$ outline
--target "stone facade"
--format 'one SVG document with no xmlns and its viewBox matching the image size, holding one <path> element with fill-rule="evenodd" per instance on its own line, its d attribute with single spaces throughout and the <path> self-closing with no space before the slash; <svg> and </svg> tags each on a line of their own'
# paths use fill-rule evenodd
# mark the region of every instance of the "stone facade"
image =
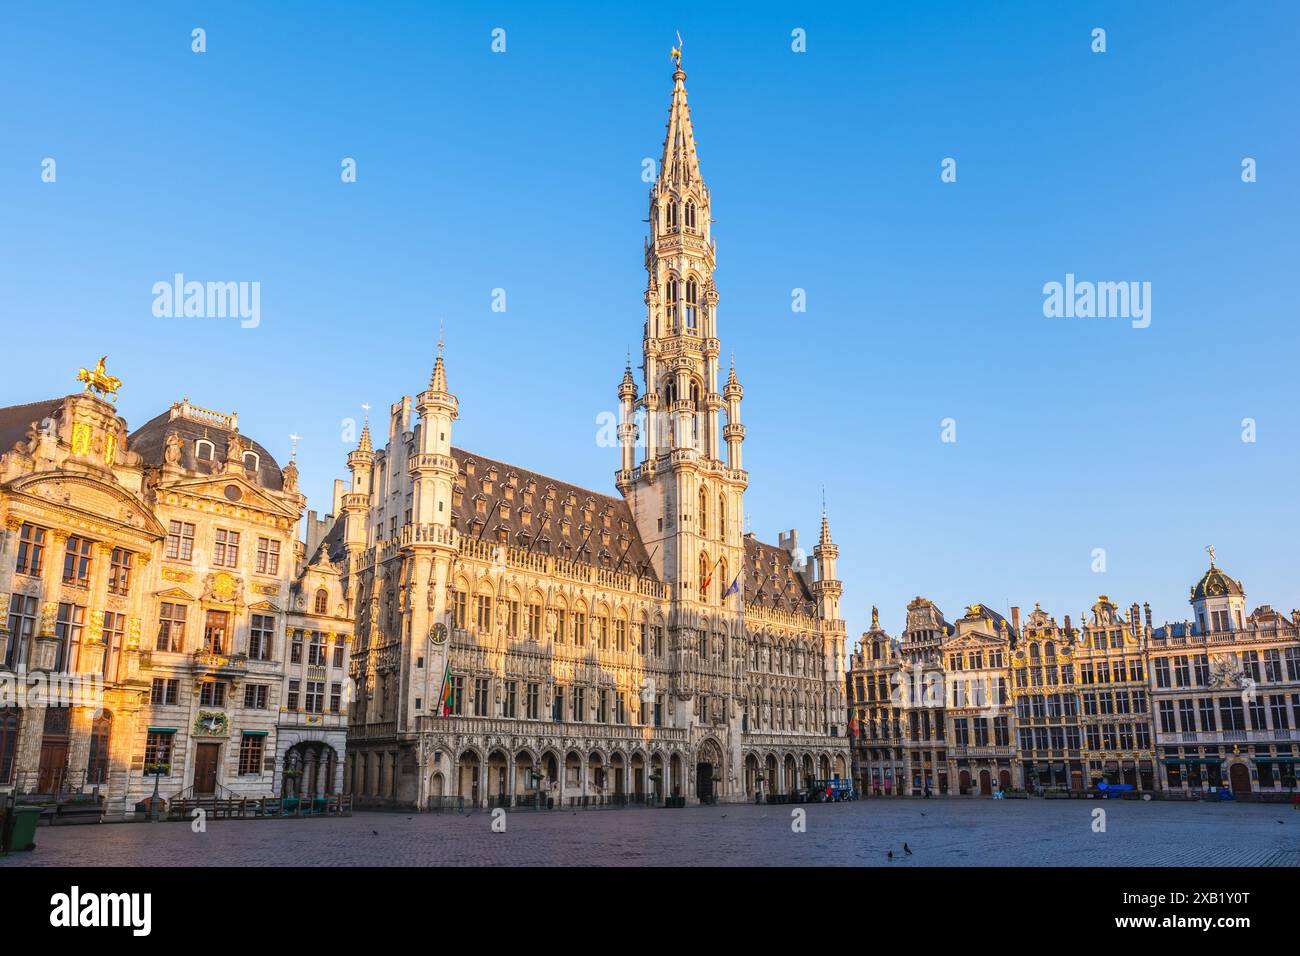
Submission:
<svg viewBox="0 0 1300 956">
<path fill-rule="evenodd" d="M 320 554 L 306 563 L 296 534 L 303 507 L 294 462 L 281 469 L 266 449 L 240 435 L 237 419 L 180 401 L 133 433 L 104 395 L 85 393 L 0 411 L 0 509 L 5 523 L 0 558 L 0 597 L 9 609 L 0 638 L 5 708 L 0 713 L 0 787 L 30 794 L 98 796 L 110 818 L 127 814 L 158 785 L 160 795 L 270 796 L 283 791 L 283 742 L 308 719 L 307 735 L 335 753 L 331 780 L 312 779 L 318 790 L 339 792 L 346 702 L 340 694 L 337 714 L 329 714 L 328 685 L 321 697 L 323 713 L 301 714 L 307 698 L 291 699 L 290 657 L 292 632 L 321 629 L 346 649 L 333 666 L 333 682 L 346 689 L 348 618 L 340 613 L 338 571 L 320 567 Z M 291 603 L 303 581 L 328 583 L 331 573 L 336 598 L 321 616 Z M 51 696 L 32 693 L 54 685 Z"/>
<path fill-rule="evenodd" d="M 900 641 L 889 637 L 874 618 L 849 662 L 849 690 L 855 737 L 855 779 L 865 795 L 987 793 L 992 786 L 1039 792 L 1088 790 L 1102 783 L 1128 786 L 1137 791 L 1187 796 L 1228 788 L 1241 797 L 1293 793 L 1300 750 L 1300 612 L 1285 617 L 1266 605 L 1246 614 L 1244 588 L 1212 564 L 1192 590 L 1193 620 L 1153 628 L 1149 606 L 1131 605 L 1124 614 L 1103 594 L 1076 628 L 1067 615 L 1062 625 L 1036 605 L 1022 627 L 1016 607 L 1009 623 L 978 604 L 954 628 L 923 598 L 909 604 L 908 627 Z M 962 715 L 993 722 L 981 740 L 959 726 Z M 983 704 L 973 705 L 970 685 L 985 688 Z"/>
<path fill-rule="evenodd" d="M 1189 793 L 1227 786 L 1235 792 L 1288 793 L 1295 791 L 1300 735 L 1300 613 L 1293 610 L 1288 618 L 1266 604 L 1247 614 L 1244 587 L 1215 566 L 1212 558 L 1211 567 L 1191 591 L 1192 619 L 1154 629 L 1148 645 L 1158 766 L 1162 786 L 1174 792 Z"/>
<path fill-rule="evenodd" d="M 682 70 L 676 70 L 660 176 L 650 190 L 642 393 L 628 366 L 618 387 L 621 466 L 614 477 L 620 497 L 607 496 L 451 445 L 459 410 L 441 350 L 426 390 L 391 405 L 386 442 L 376 450 L 368 424 L 349 460 L 352 481 L 341 508 L 347 557 L 343 585 L 356 622 L 355 700 L 349 732 L 347 784 L 358 803 L 425 807 L 449 800 L 476 805 L 546 800 L 562 804 L 664 800 L 747 800 L 849 775 L 837 553 L 825 516 L 810 567 L 791 534 L 774 547 L 744 533 L 743 392 L 733 365 L 721 389 L 709 192 L 701 177 Z"/>
</svg>

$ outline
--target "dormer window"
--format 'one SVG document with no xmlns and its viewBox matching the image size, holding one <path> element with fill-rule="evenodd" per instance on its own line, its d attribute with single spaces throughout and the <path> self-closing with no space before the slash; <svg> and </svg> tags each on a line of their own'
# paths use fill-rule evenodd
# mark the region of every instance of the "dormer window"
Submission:
<svg viewBox="0 0 1300 956">
<path fill-rule="evenodd" d="M 260 457 L 256 452 L 248 451 L 243 454 L 243 465 L 246 471 L 255 472 L 259 469 L 260 463 Z"/>
<path fill-rule="evenodd" d="M 196 460 L 212 461 L 215 457 L 215 446 L 210 440 L 204 439 L 200 439 L 195 441 L 194 450 L 194 455 Z"/>
</svg>

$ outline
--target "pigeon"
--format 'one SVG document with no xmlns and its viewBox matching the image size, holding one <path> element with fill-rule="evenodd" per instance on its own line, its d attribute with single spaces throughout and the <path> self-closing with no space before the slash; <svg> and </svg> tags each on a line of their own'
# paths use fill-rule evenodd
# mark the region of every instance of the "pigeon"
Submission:
<svg viewBox="0 0 1300 956">
<path fill-rule="evenodd" d="M 372 830 L 372 835 L 378 836 L 378 831 L 376 830 Z"/>
<path fill-rule="evenodd" d="M 894 856 L 891 848 L 891 850 L 887 851 L 887 858 L 891 860 L 892 860 Z"/>
<path fill-rule="evenodd" d="M 927 815 L 924 811 L 920 811 L 920 815 L 924 816 L 923 817 Z"/>
<path fill-rule="evenodd" d="M 902 845 L 904 850 L 907 855 L 912 855 L 913 851 L 910 848 L 906 842 Z"/>
<path fill-rule="evenodd" d="M 725 813 L 720 816 L 724 819 L 728 816 Z"/>
</svg>

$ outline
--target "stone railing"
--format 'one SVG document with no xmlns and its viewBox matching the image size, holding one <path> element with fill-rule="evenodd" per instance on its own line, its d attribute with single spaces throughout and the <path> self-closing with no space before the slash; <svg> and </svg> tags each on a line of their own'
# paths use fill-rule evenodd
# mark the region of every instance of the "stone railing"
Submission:
<svg viewBox="0 0 1300 956">
<path fill-rule="evenodd" d="M 238 420 L 237 413 L 226 414 L 191 404 L 187 398 L 179 402 L 175 402 L 171 408 L 169 418 L 173 420 L 183 418 L 229 431 L 235 431 L 238 426 Z"/>
<path fill-rule="evenodd" d="M 1276 729 L 1270 730 L 1214 731 L 1156 733 L 1157 745 L 1195 744 L 1252 743 L 1267 743 L 1280 740 L 1300 739 L 1300 730 Z"/>
<path fill-rule="evenodd" d="M 490 563 L 503 563 L 506 568 L 566 579 L 607 589 L 623 591 L 662 600 L 667 598 L 667 586 L 655 579 L 566 559 L 534 553 L 521 548 L 484 541 L 460 535 L 458 549 L 462 556 Z"/>
<path fill-rule="evenodd" d="M 643 745 L 651 741 L 682 744 L 686 743 L 686 730 L 679 728 L 645 725 L 537 720 L 490 717 L 419 715 L 416 719 L 416 732 L 513 737 L 542 735 L 579 740 L 613 741 L 631 746 Z"/>
</svg>

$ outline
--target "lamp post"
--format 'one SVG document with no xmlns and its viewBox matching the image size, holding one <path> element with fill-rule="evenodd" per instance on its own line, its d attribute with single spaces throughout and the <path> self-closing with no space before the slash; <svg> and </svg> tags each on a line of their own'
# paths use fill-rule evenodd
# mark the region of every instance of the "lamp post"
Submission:
<svg viewBox="0 0 1300 956">
<path fill-rule="evenodd" d="M 153 793 L 150 799 L 150 822 L 158 822 L 159 785 L 161 776 L 169 774 L 170 768 L 168 764 L 153 764 L 145 770 L 154 777 Z"/>
</svg>

